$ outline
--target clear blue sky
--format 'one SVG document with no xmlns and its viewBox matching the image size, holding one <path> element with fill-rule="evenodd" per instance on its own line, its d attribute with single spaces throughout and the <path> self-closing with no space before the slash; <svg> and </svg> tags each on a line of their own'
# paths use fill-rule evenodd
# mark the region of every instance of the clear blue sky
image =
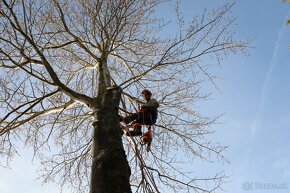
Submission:
<svg viewBox="0 0 290 193">
<path fill-rule="evenodd" d="M 222 93 L 216 91 L 213 100 L 204 105 L 204 111 L 217 111 L 225 114 L 221 120 L 224 124 L 217 126 L 218 128 L 215 138 L 225 144 L 230 146 L 227 154 L 232 164 L 218 166 L 231 176 L 231 181 L 225 187 L 226 191 L 235 193 L 250 192 L 285 193 L 290 191 L 290 156 L 289 152 L 290 146 L 289 138 L 290 130 L 290 88 L 289 84 L 290 80 L 290 51 L 287 47 L 290 41 L 290 26 L 284 25 L 287 16 L 290 17 L 290 6 L 283 4 L 278 0 L 260 1 L 245 0 L 237 2 L 232 14 L 238 17 L 237 36 L 244 38 L 255 38 L 251 45 L 257 48 L 250 50 L 250 57 L 235 56 L 230 58 L 224 63 L 223 68 L 218 73 L 223 80 L 218 81 L 218 85 Z M 263 190 L 257 186 L 260 184 L 279 185 L 282 189 L 271 187 Z M 204 1 L 205 6 L 207 3 L 215 1 Z M 221 2 L 231 2 L 229 1 L 218 1 Z"/>
<path fill-rule="evenodd" d="M 287 48 L 290 43 L 290 26 L 284 26 L 286 18 L 290 16 L 290 5 L 282 4 L 280 0 L 269 0 L 265 1 L 251 0 L 239 0 L 232 11 L 232 15 L 237 17 L 237 37 L 244 39 L 253 38 L 252 44 L 255 48 L 250 50 L 250 56 L 230 56 L 223 64 L 223 68 L 217 69 L 217 75 L 223 79 L 216 81 L 220 91 L 213 88 L 213 99 L 201 105 L 201 111 L 207 114 L 212 112 L 225 114 L 220 121 L 224 123 L 217 126 L 217 131 L 213 138 L 225 145 L 230 146 L 226 154 L 231 164 L 213 164 L 209 166 L 200 163 L 198 171 L 210 172 L 223 170 L 226 174 L 231 175 L 229 183 L 224 186 L 226 191 L 232 193 L 258 192 L 269 193 L 285 193 L 290 191 L 290 110 L 290 49 Z M 36 180 L 36 164 L 31 164 L 31 153 L 23 150 L 22 157 L 16 157 L 11 164 L 12 169 L 5 169 L 0 167 L 0 193 L 18 193 L 22 192 L 39 193 L 53 193 L 58 192 L 54 184 L 41 186 L 41 182 Z M 220 6 L 224 3 L 234 1 L 224 0 L 181 0 L 181 7 L 184 15 L 193 15 L 204 8 L 212 8 Z M 271 187 L 266 190 L 259 189 L 255 183 L 267 183 L 281 185 L 281 189 Z"/>
</svg>

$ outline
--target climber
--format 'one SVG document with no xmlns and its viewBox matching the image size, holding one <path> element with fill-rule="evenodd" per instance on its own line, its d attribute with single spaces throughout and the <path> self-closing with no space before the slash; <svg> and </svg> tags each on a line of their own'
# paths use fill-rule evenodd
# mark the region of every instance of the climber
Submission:
<svg viewBox="0 0 290 193">
<path fill-rule="evenodd" d="M 143 90 L 141 94 L 142 98 L 147 102 L 140 107 L 138 112 L 129 115 L 124 118 L 120 117 L 120 121 L 122 121 L 127 124 L 131 122 L 133 123 L 133 130 L 126 133 L 129 136 L 141 136 L 142 134 L 142 125 L 149 125 L 148 131 L 144 134 L 144 143 L 146 143 L 151 140 L 151 125 L 155 124 L 156 123 L 157 115 L 157 109 L 159 106 L 159 104 L 155 99 L 151 98 L 152 94 L 150 91 L 145 89 L 146 90 Z"/>
</svg>

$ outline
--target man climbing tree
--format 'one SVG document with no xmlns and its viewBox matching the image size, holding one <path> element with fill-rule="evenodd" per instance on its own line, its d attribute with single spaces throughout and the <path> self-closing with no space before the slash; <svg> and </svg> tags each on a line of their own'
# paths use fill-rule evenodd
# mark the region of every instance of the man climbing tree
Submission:
<svg viewBox="0 0 290 193">
<path fill-rule="evenodd" d="M 144 134 L 141 139 L 143 145 L 147 144 L 147 152 L 150 151 L 151 144 L 152 140 L 152 125 L 156 123 L 157 117 L 158 112 L 157 111 L 158 106 L 159 108 L 159 104 L 155 99 L 151 98 L 152 94 L 149 90 L 146 89 L 141 92 L 143 99 L 147 102 L 141 106 L 140 107 L 140 103 L 136 100 L 138 104 L 138 112 L 129 115 L 124 118 L 120 116 L 120 121 L 122 121 L 127 125 L 123 127 L 123 130 L 125 130 L 127 136 L 138 136 L 142 135 L 142 125 L 147 125 L 148 127 L 148 131 L 144 133 Z M 127 124 L 133 121 L 134 121 L 132 127 L 133 127 L 133 131 L 127 130 L 129 129 Z"/>
<path fill-rule="evenodd" d="M 148 125 L 150 126 L 156 123 L 157 117 L 157 113 L 158 115 L 157 109 L 159 106 L 158 101 L 157 103 L 156 99 L 151 98 L 152 94 L 149 90 L 143 90 L 141 94 L 146 103 L 141 106 L 139 106 L 141 104 L 138 104 L 138 112 L 137 113 L 129 114 L 131 115 L 124 117 L 126 118 L 121 118 L 120 122 L 121 121 L 123 121 L 127 124 L 133 121 L 134 121 L 133 125 L 133 129 L 135 130 L 127 132 L 127 135 L 130 136 L 138 136 L 142 135 L 142 130 L 141 132 L 142 125 Z"/>
<path fill-rule="evenodd" d="M 207 95 L 201 92 L 202 83 L 206 81 L 214 82 L 215 77 L 210 73 L 209 63 L 219 62 L 231 53 L 246 52 L 247 42 L 235 41 L 232 28 L 235 24 L 235 18 L 228 15 L 233 4 L 229 4 L 194 18 L 186 24 L 177 7 L 177 31 L 167 38 L 163 33 L 168 26 L 154 14 L 167 1 L 161 0 L 108 0 L 104 1 L 86 0 L 0 0 L 0 150 L 2 165 L 9 162 L 17 152 L 17 147 L 25 145 L 32 148 L 34 157 L 41 161 L 40 177 L 46 182 L 56 180 L 61 186 L 67 185 L 79 192 L 102 193 L 120 193 L 139 192 L 145 193 L 174 191 L 209 192 L 219 188 L 223 182 L 224 174 L 217 174 L 212 177 L 197 176 L 182 168 L 178 163 L 185 163 L 175 155 L 187 154 L 184 159 L 194 159 L 211 160 L 216 157 L 220 160 L 225 160 L 222 153 L 225 147 L 206 139 L 207 134 L 213 133 L 209 127 L 215 123 L 216 117 L 206 118 L 193 109 L 198 100 L 206 99 Z M 124 114 L 136 111 L 132 102 L 141 88 L 148 88 L 154 95 L 160 104 L 158 118 L 154 130 L 154 138 L 159 143 L 153 143 L 149 154 L 138 144 L 139 139 L 120 134 L 120 124 L 118 114 Z"/>
</svg>

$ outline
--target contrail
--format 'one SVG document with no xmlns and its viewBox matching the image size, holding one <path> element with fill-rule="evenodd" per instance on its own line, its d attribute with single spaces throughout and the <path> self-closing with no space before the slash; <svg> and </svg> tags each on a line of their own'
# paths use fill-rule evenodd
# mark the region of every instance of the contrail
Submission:
<svg viewBox="0 0 290 193">
<path fill-rule="evenodd" d="M 275 44 L 272 57 L 270 62 L 268 68 L 263 85 L 261 92 L 261 96 L 257 111 L 256 112 L 254 120 L 250 128 L 250 135 L 249 144 L 244 159 L 244 167 L 242 168 L 246 169 L 248 165 L 250 155 L 252 150 L 253 144 L 256 138 L 257 134 L 259 130 L 259 125 L 261 122 L 262 117 L 265 107 L 266 99 L 269 93 L 269 87 L 272 75 L 272 72 L 274 68 L 277 64 L 278 63 L 279 49 L 285 29 L 285 25 L 283 22 L 283 25 L 280 30 L 276 41 Z M 285 22 L 286 20 L 288 14 L 286 14 L 285 18 Z M 284 48 L 287 49 L 287 47 Z"/>
<path fill-rule="evenodd" d="M 279 53 L 279 47 L 281 43 L 283 35 L 283 33 L 285 30 L 285 25 L 283 22 L 283 25 L 280 30 L 277 36 L 276 42 L 275 43 L 272 57 L 267 70 L 263 84 L 261 91 L 261 95 L 258 107 L 254 117 L 254 119 L 250 127 L 250 131 L 249 144 L 248 144 L 246 152 L 242 162 L 241 167 L 238 168 L 240 169 L 239 176 L 235 179 L 240 183 L 245 183 L 245 180 L 248 180 L 248 174 L 249 160 L 253 147 L 253 145 L 256 139 L 257 135 L 259 131 L 259 125 L 261 122 L 265 107 L 266 100 L 269 93 L 269 87 L 274 67 L 277 65 Z M 287 47 L 283 48 L 287 50 Z"/>
<path fill-rule="evenodd" d="M 278 64 L 279 54 L 279 49 L 282 45 L 284 46 L 285 44 L 281 44 L 285 35 L 286 27 L 290 27 L 288 26 L 287 26 L 283 23 L 277 35 L 276 41 L 274 45 L 273 53 L 270 61 L 268 64 L 267 72 L 266 72 L 263 84 L 261 90 L 259 103 L 252 123 L 250 126 L 250 135 L 248 141 L 249 142 L 246 148 L 246 150 L 245 154 L 242 158 L 240 163 L 236 169 L 235 179 L 236 183 L 235 182 L 236 188 L 241 188 L 241 185 L 247 184 L 247 181 L 250 180 L 254 176 L 250 176 L 249 171 L 250 157 L 254 147 L 254 143 L 260 130 L 260 125 L 262 122 L 263 115 L 265 110 L 267 99 L 269 95 L 270 89 L 270 85 L 272 78 L 273 71 Z M 290 17 L 290 12 L 288 12 L 285 17 L 285 20 Z M 285 49 L 288 50 L 287 46 L 286 46 L 281 49 Z"/>
<path fill-rule="evenodd" d="M 261 118 L 264 111 L 265 103 L 267 97 L 269 92 L 269 85 L 271 80 L 272 74 L 272 72 L 277 63 L 278 59 L 279 47 L 280 44 L 282 39 L 282 35 L 285 28 L 285 25 L 283 25 L 283 26 L 279 32 L 278 35 L 278 37 L 275 44 L 273 53 L 272 58 L 267 71 L 263 85 L 262 89 L 260 102 L 256 113 L 254 121 L 251 127 L 251 133 L 250 138 L 254 140 L 256 136 L 258 129 L 257 125 L 259 122 Z"/>
</svg>

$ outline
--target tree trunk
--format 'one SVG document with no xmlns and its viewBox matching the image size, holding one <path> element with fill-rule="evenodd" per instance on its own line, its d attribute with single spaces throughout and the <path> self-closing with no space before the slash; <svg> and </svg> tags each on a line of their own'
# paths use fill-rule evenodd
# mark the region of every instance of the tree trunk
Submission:
<svg viewBox="0 0 290 193">
<path fill-rule="evenodd" d="M 121 95 L 121 89 L 118 87 L 111 87 L 105 91 L 105 93 L 99 95 L 96 100 L 95 105 L 95 116 L 93 142 L 93 155 L 91 176 L 90 193 L 132 193 L 130 186 L 129 180 L 130 176 L 130 169 L 123 146 L 122 141 L 122 133 L 120 129 L 118 114 L 118 108 Z"/>
</svg>

